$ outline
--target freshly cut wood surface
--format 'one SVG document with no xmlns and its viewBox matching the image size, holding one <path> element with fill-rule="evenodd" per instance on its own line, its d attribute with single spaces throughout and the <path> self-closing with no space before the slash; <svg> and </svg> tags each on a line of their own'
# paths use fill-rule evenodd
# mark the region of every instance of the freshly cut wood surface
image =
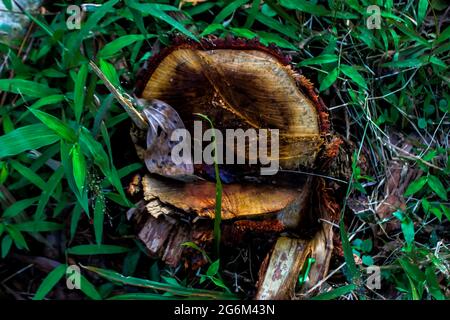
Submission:
<svg viewBox="0 0 450 320">
<path fill-rule="evenodd" d="M 221 130 L 232 128 L 241 128 L 245 130 L 251 128 L 278 129 L 280 136 L 279 158 L 281 166 L 287 169 L 295 168 L 300 165 L 308 167 L 312 166 L 324 141 L 320 129 L 318 108 L 300 88 L 296 80 L 298 75 L 287 65 L 283 65 L 278 59 L 267 52 L 255 50 L 235 50 L 231 49 L 205 50 L 179 48 L 167 55 L 155 68 L 140 97 L 147 100 L 158 99 L 164 101 L 176 109 L 185 123 L 188 129 L 192 130 L 193 120 L 198 119 L 192 115 L 198 113 L 206 114 L 213 120 L 215 127 Z"/>
</svg>

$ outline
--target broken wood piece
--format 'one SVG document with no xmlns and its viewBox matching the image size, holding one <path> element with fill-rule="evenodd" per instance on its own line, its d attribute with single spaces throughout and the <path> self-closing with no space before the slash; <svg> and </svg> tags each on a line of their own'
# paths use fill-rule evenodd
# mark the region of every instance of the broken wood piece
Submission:
<svg viewBox="0 0 450 320">
<path fill-rule="evenodd" d="M 248 219 L 274 216 L 287 228 L 297 228 L 302 218 L 306 213 L 307 200 L 310 190 L 310 180 L 306 181 L 301 187 L 284 187 L 272 185 L 256 184 L 231 184 L 223 185 L 222 200 L 222 211 L 221 216 L 223 220 L 236 219 Z M 145 200 L 150 201 L 157 199 L 163 203 L 176 208 L 183 212 L 192 214 L 207 218 L 214 219 L 215 211 L 216 188 L 215 183 L 202 180 L 188 183 L 146 175 L 142 180 Z M 156 213 L 148 207 L 149 211 L 154 215 L 168 212 L 161 209 Z"/>
<path fill-rule="evenodd" d="M 306 260 L 311 252 L 311 245 L 309 240 L 291 238 L 287 237 L 280 237 L 277 241 L 272 251 L 267 257 L 260 270 L 257 293 L 255 297 L 256 300 L 283 300 L 293 298 L 295 287 L 297 283 L 299 273 Z"/>
</svg>

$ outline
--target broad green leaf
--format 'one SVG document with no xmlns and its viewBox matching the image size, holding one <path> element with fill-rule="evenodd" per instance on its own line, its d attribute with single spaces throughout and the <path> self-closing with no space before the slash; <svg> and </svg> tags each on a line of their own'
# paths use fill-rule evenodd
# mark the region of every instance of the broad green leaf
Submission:
<svg viewBox="0 0 450 320">
<path fill-rule="evenodd" d="M 440 33 L 440 34 L 435 41 L 436 44 L 438 44 L 447 40 L 450 39 L 450 26 L 448 26 L 444 31 Z"/>
<path fill-rule="evenodd" d="M 154 35 L 149 35 L 146 37 L 143 35 L 137 35 L 134 34 L 130 35 L 126 35 L 118 38 L 111 42 L 107 44 L 99 51 L 98 56 L 100 58 L 108 58 L 114 55 L 122 49 L 129 46 L 135 42 L 137 41 L 141 41 L 146 39 L 154 37 Z"/>
<path fill-rule="evenodd" d="M 87 255 L 108 254 L 119 254 L 124 253 L 129 251 L 129 248 L 113 245 L 97 245 L 94 244 L 90 245 L 80 245 L 66 249 L 68 254 L 79 255 Z"/>
<path fill-rule="evenodd" d="M 322 5 L 317 5 L 307 1 L 289 0 L 281 0 L 280 3 L 283 6 L 289 9 L 293 9 L 301 11 L 316 16 L 330 16 L 331 12 Z"/>
<path fill-rule="evenodd" d="M 16 216 L 29 207 L 35 203 L 39 198 L 40 197 L 35 197 L 33 198 L 25 199 L 17 201 L 14 203 L 4 211 L 2 217 L 5 218 L 11 218 Z"/>
<path fill-rule="evenodd" d="M 381 66 L 383 67 L 398 68 L 409 68 L 414 67 L 418 68 L 422 66 L 424 64 L 422 60 L 417 58 L 410 58 L 412 59 L 407 59 L 398 61 L 394 61 L 382 64 Z"/>
<path fill-rule="evenodd" d="M 113 296 L 107 299 L 108 300 L 179 300 L 180 298 L 181 297 L 172 296 L 168 296 L 160 294 L 144 293 L 126 293 L 128 294 L 124 294 Z"/>
<path fill-rule="evenodd" d="M 79 203 L 89 217 L 88 193 L 88 188 L 87 187 L 83 189 L 83 193 L 80 194 L 78 189 L 76 186 L 75 179 L 73 173 L 73 167 L 70 154 L 70 151 L 72 147 L 70 144 L 70 146 L 62 140 L 60 143 L 60 151 L 62 166 L 64 169 L 65 177 L 67 181 L 69 188 L 75 195 Z"/>
<path fill-rule="evenodd" d="M 6 257 L 9 252 L 13 242 L 12 238 L 8 235 L 7 235 L 3 237 L 1 244 L 1 257 L 4 258 Z"/>
<path fill-rule="evenodd" d="M 77 227 L 81 216 L 82 210 L 81 204 L 77 203 L 74 208 L 71 215 L 70 230 L 70 240 L 72 240 L 76 232 Z"/>
<path fill-rule="evenodd" d="M 72 149 L 71 151 L 73 170 L 73 172 L 75 183 L 78 189 L 80 194 L 82 194 L 85 186 L 86 177 L 87 173 L 87 170 L 85 158 L 82 152 L 81 152 L 79 144 L 75 144 Z"/>
<path fill-rule="evenodd" d="M 299 49 L 292 44 L 292 43 L 278 35 L 273 33 L 258 31 L 258 35 L 260 39 L 260 42 L 266 45 L 274 44 L 282 48 L 284 48 L 293 50 L 297 50 Z"/>
<path fill-rule="evenodd" d="M 85 92 L 85 88 L 88 71 L 88 69 L 87 64 L 83 64 L 80 68 L 77 75 L 75 83 L 74 92 L 74 108 L 75 118 L 78 123 L 80 122 L 80 121 L 84 106 Z"/>
<path fill-rule="evenodd" d="M 340 233 L 344 255 L 345 261 L 347 265 L 348 271 L 348 272 L 347 276 L 348 280 L 353 282 L 359 278 L 360 277 L 360 273 L 356 266 L 353 255 L 353 251 L 350 244 L 348 234 L 345 225 L 344 220 L 341 216 L 339 227 L 340 225 Z"/>
<path fill-rule="evenodd" d="M 409 184 L 408 187 L 405 192 L 404 195 L 406 197 L 410 196 L 416 193 L 422 189 L 427 182 L 428 177 L 427 176 L 423 176 Z"/>
<path fill-rule="evenodd" d="M 115 283 L 119 283 L 134 286 L 151 289 L 164 291 L 169 292 L 175 295 L 193 297 L 197 297 L 205 299 L 231 299 L 235 298 L 233 295 L 226 293 L 215 291 L 191 288 L 159 282 L 143 279 L 132 277 L 127 277 L 113 271 L 89 266 L 86 269 L 95 273 Z"/>
<path fill-rule="evenodd" d="M 401 258 L 403 259 L 399 259 L 399 262 L 402 267 L 409 276 L 417 282 L 420 282 L 425 281 L 426 278 L 424 273 L 420 270 L 418 266 L 412 263 L 405 258 Z"/>
<path fill-rule="evenodd" d="M 0 79 L 0 91 L 11 92 L 11 93 L 20 94 L 31 97 L 36 98 L 40 98 L 60 93 L 59 90 L 50 88 L 46 85 L 39 83 L 27 80 L 19 79 Z"/>
<path fill-rule="evenodd" d="M 286 36 L 296 41 L 300 40 L 299 39 L 299 35 L 298 37 L 297 30 L 292 26 L 286 25 L 273 18 L 267 16 L 261 13 L 258 13 L 255 17 L 257 21 L 272 29 L 277 31 Z"/>
<path fill-rule="evenodd" d="M 332 290 L 328 292 L 323 293 L 311 298 L 313 300 L 328 300 L 335 299 L 342 296 L 347 294 L 357 289 L 357 286 L 354 284 L 350 284 Z"/>
<path fill-rule="evenodd" d="M 126 3 L 128 7 L 138 10 L 143 15 L 150 15 L 157 19 L 167 23 L 176 29 L 190 38 L 194 39 L 194 40 L 198 41 L 197 37 L 190 31 L 181 23 L 170 16 L 164 11 L 177 11 L 179 10 L 175 7 L 153 3 L 138 3 L 132 0 L 127 0 Z"/>
<path fill-rule="evenodd" d="M 213 21 L 213 23 L 224 23 L 226 18 L 228 18 L 231 14 L 243 5 L 250 1 L 248 0 L 236 0 L 231 2 L 220 11 L 216 16 Z"/>
<path fill-rule="evenodd" d="M 28 150 L 37 149 L 54 143 L 59 140 L 58 135 L 44 125 L 42 124 L 33 124 L 13 130 L 7 134 L 0 137 L 0 158 L 11 156 L 21 153 Z"/>
<path fill-rule="evenodd" d="M 120 82 L 119 77 L 116 70 L 112 64 L 107 62 L 103 59 L 100 59 L 99 64 L 100 64 L 100 68 L 101 70 L 109 81 L 115 86 L 116 86 L 120 88 Z"/>
<path fill-rule="evenodd" d="M 33 300 L 42 300 L 53 288 L 61 279 L 65 274 L 67 268 L 65 264 L 61 264 L 51 271 L 42 282 L 33 298 Z"/>
<path fill-rule="evenodd" d="M 40 232 L 47 232 L 51 231 L 60 230 L 64 228 L 65 227 L 61 224 L 53 222 L 43 221 L 29 221 L 21 223 L 13 225 L 20 231 L 29 232 L 31 233 Z"/>
<path fill-rule="evenodd" d="M 433 175 L 429 175 L 428 178 L 428 184 L 431 189 L 442 199 L 447 201 L 448 199 L 446 190 L 439 178 Z"/>
<path fill-rule="evenodd" d="M 91 154 L 94 159 L 94 161 L 105 174 L 106 176 L 110 172 L 110 168 L 108 156 L 104 150 L 101 144 L 94 139 L 91 134 L 86 128 L 82 128 L 80 135 L 80 142 L 83 148 L 86 148 Z"/>
<path fill-rule="evenodd" d="M 42 190 L 45 190 L 46 186 L 46 183 L 42 178 L 29 168 L 24 166 L 18 162 L 14 160 L 10 161 L 12 167 L 19 172 L 21 176 L 25 178 L 38 187 Z"/>
<path fill-rule="evenodd" d="M 37 109 L 47 105 L 56 104 L 65 100 L 65 96 L 61 94 L 55 94 L 57 95 L 52 95 L 44 97 L 40 99 L 34 103 L 30 106 L 30 109 Z"/>
<path fill-rule="evenodd" d="M 36 117 L 50 129 L 54 131 L 58 135 L 65 140 L 69 142 L 74 143 L 77 139 L 75 131 L 65 123 L 59 119 L 49 114 L 39 110 L 35 109 L 29 109 Z"/>
<path fill-rule="evenodd" d="M 6 9 L 11 11 L 13 8 L 12 4 L 12 0 L 2 0 L 3 3 Z"/>
<path fill-rule="evenodd" d="M 357 84 L 361 87 L 368 89 L 367 84 L 365 80 L 361 75 L 353 66 L 345 65 L 340 65 L 340 68 L 343 73 L 351 80 Z"/>
<path fill-rule="evenodd" d="M 64 174 L 64 170 L 63 166 L 60 166 L 52 175 L 47 182 L 45 187 L 40 197 L 37 209 L 35 213 L 35 220 L 40 220 L 44 214 L 44 210 L 47 204 L 50 197 L 53 193 L 55 189 L 60 182 Z"/>
<path fill-rule="evenodd" d="M 412 220 L 402 212 L 401 211 L 397 211 L 393 213 L 394 216 L 401 221 L 401 227 L 405 240 L 407 244 L 407 248 L 411 248 L 412 245 L 414 240 L 415 235 L 414 228 L 414 224 Z"/>
<path fill-rule="evenodd" d="M 208 268 L 206 274 L 206 275 L 211 276 L 212 276 L 216 275 L 219 270 L 220 264 L 220 259 L 218 259 L 212 263 Z"/>
<path fill-rule="evenodd" d="M 80 30 L 77 31 L 76 36 L 71 38 L 67 47 L 68 54 L 71 54 L 79 51 L 80 43 L 85 39 L 89 38 L 89 33 L 93 30 L 98 27 L 99 23 L 105 16 L 109 12 L 114 10 L 114 5 L 120 1 L 118 0 L 111 0 L 102 4 L 101 7 L 97 8 L 94 13 L 88 15 L 88 19 L 83 24 Z"/>
<path fill-rule="evenodd" d="M 324 54 L 319 56 L 303 60 L 297 65 L 301 66 L 305 66 L 317 64 L 323 64 L 330 63 L 338 61 L 338 57 L 334 54 Z"/>
<path fill-rule="evenodd" d="M 82 275 L 80 275 L 80 290 L 84 293 L 90 298 L 94 300 L 101 300 L 102 298 L 101 296 L 95 287 L 87 278 Z"/>
<path fill-rule="evenodd" d="M 207 35 L 212 34 L 217 31 L 220 30 L 224 30 L 224 28 L 222 24 L 218 23 L 212 23 L 207 26 L 200 35 L 202 37 L 206 36 Z"/>
<path fill-rule="evenodd" d="M 6 225 L 6 229 L 17 247 L 16 248 L 29 250 L 28 246 L 25 239 L 22 234 L 20 230 L 19 230 L 13 225 Z"/>
<path fill-rule="evenodd" d="M 95 202 L 94 213 L 94 227 L 96 242 L 100 245 L 102 241 L 103 232 L 103 228 L 105 209 L 105 205 L 103 193 L 99 195 L 98 194 Z"/>
<path fill-rule="evenodd" d="M 428 290 L 431 295 L 437 300 L 446 300 L 445 296 L 442 292 L 440 288 L 439 283 L 437 278 L 433 267 L 430 266 L 426 268 L 425 273 L 426 281 Z"/>
<path fill-rule="evenodd" d="M 418 6 L 417 17 L 417 23 L 419 27 L 422 24 L 423 20 L 426 15 L 428 7 L 428 1 L 430 0 L 419 0 Z"/>
<path fill-rule="evenodd" d="M 320 86 L 320 91 L 323 91 L 329 88 L 336 80 L 338 76 L 339 72 L 338 68 L 334 68 L 323 80 Z"/>
</svg>

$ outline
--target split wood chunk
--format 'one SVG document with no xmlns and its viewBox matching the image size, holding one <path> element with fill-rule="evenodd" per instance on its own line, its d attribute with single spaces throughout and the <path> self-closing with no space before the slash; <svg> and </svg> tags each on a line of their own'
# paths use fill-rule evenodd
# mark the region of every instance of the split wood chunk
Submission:
<svg viewBox="0 0 450 320">
<path fill-rule="evenodd" d="M 221 218 L 225 220 L 234 219 L 247 219 L 268 217 L 275 216 L 286 228 L 297 228 L 306 213 L 310 188 L 310 180 L 306 179 L 304 184 L 298 188 L 259 184 L 235 184 L 223 185 Z M 215 200 L 216 188 L 215 183 L 201 180 L 188 183 L 146 175 L 142 180 L 144 199 L 148 201 L 157 199 L 161 202 L 176 208 L 183 212 L 212 219 L 215 217 Z M 152 213 L 156 216 L 164 212 L 160 210 Z M 150 213 L 153 209 L 147 206 Z"/>
<path fill-rule="evenodd" d="M 282 300 L 294 297 L 294 291 L 298 276 L 301 269 L 311 252 L 311 244 L 309 240 L 298 239 L 285 237 L 279 237 L 271 254 L 267 257 L 260 270 L 260 279 L 258 285 L 258 291 L 255 297 L 258 300 Z"/>
<path fill-rule="evenodd" d="M 134 222 L 138 237 L 145 245 L 148 251 L 149 255 L 160 259 L 168 265 L 175 267 L 179 264 L 185 247 L 181 244 L 188 242 L 194 242 L 198 244 L 211 242 L 213 237 L 212 230 L 209 225 L 201 224 L 190 224 L 184 221 L 171 217 L 170 214 L 176 215 L 179 214 L 176 210 L 165 205 L 155 198 L 154 200 L 149 202 L 143 201 L 138 202 L 135 208 L 130 209 L 127 214 L 128 219 Z"/>
</svg>

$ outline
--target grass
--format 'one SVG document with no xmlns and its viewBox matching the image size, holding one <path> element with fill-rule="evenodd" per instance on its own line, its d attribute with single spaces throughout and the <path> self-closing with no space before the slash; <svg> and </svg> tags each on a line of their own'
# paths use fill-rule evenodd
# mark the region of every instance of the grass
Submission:
<svg viewBox="0 0 450 320">
<path fill-rule="evenodd" d="M 341 234 L 344 252 L 332 265 L 331 276 L 322 285 L 320 298 L 361 299 L 444 299 L 449 296 L 449 226 L 450 212 L 448 198 L 450 164 L 448 143 L 450 99 L 448 91 L 449 75 L 450 27 L 446 16 L 447 4 L 442 0 L 394 1 L 319 1 L 269 0 L 205 1 L 194 6 L 186 0 L 179 10 L 180 1 L 154 1 L 150 3 L 110 0 L 99 6 L 85 6 L 86 12 L 78 29 L 68 30 L 66 2 L 46 3 L 46 13 L 22 12 L 33 21 L 21 38 L 1 40 L 0 48 L 0 198 L 2 214 L 0 218 L 1 269 L 14 274 L 20 267 L 12 255 L 46 256 L 46 248 L 58 251 L 52 258 L 60 264 L 30 292 L 23 297 L 45 298 L 61 282 L 63 266 L 83 256 L 109 270 L 106 283 L 95 280 L 91 273 L 85 273 L 89 298 L 112 298 L 133 293 L 110 279 L 119 273 L 150 281 L 157 286 L 178 286 L 179 292 L 219 294 L 221 289 L 198 279 L 190 280 L 146 257 L 141 245 L 132 240 L 132 232 L 123 215 L 131 205 L 123 190 L 128 175 L 142 166 L 138 163 L 127 162 L 117 156 L 122 126 L 127 125 L 128 115 L 102 89 L 96 76 L 89 68 L 89 60 L 93 60 L 115 85 L 121 83 L 125 90 L 131 91 L 137 72 L 157 41 L 162 46 L 170 43 L 170 35 L 181 34 L 195 40 L 208 35 L 259 38 L 264 44 L 274 43 L 291 55 L 294 63 L 315 83 L 329 108 L 335 131 L 356 144 L 346 206 L 342 206 Z M 379 291 L 365 286 L 366 267 L 373 264 L 380 267 L 382 279 Z M 377 4 L 381 13 L 381 29 L 368 29 L 365 22 L 371 14 L 366 7 Z M 135 295 L 143 298 L 167 298 L 152 286 Z M 178 19 L 175 13 L 185 13 L 185 19 Z M 18 277 L 32 277 L 25 270 Z M 390 177 L 400 172 L 397 180 Z M 51 241 L 60 236 L 61 242 Z M 381 210 L 388 203 L 389 210 Z M 218 270 L 210 270 L 213 277 Z"/>
</svg>

